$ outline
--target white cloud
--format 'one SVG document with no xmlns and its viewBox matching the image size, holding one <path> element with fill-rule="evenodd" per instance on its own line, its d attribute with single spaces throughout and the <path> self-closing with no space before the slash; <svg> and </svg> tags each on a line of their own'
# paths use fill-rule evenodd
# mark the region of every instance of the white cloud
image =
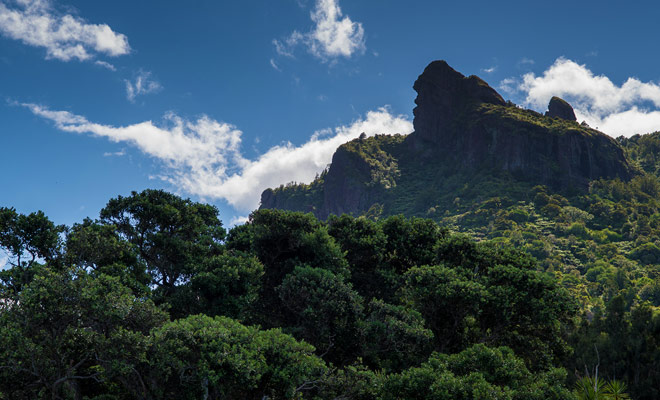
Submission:
<svg viewBox="0 0 660 400">
<path fill-rule="evenodd" d="M 482 72 L 489 74 L 490 74 L 496 71 L 497 70 L 497 66 L 493 66 L 491 67 L 482 69 Z"/>
<path fill-rule="evenodd" d="M 166 115 L 166 124 L 159 126 L 150 121 L 128 126 L 116 127 L 92 123 L 85 118 L 65 111 L 53 111 L 37 104 L 22 104 L 35 114 L 54 122 L 56 127 L 64 132 L 83 133 L 106 138 L 114 142 L 124 142 L 134 145 L 144 153 L 165 163 L 167 168 L 159 178 L 171 183 L 182 191 L 205 198 L 223 199 L 241 212 L 250 211 L 258 207 L 261 192 L 267 188 L 293 181 L 300 182 L 309 182 L 331 162 L 332 155 L 338 146 L 359 136 L 363 132 L 370 136 L 379 133 L 410 133 L 413 128 L 407 117 L 392 115 L 386 107 L 368 112 L 365 117 L 348 125 L 316 132 L 306 143 L 298 146 L 288 143 L 273 147 L 253 161 L 245 158 L 240 149 L 242 132 L 232 125 L 216 121 L 204 115 L 195 121 L 187 121 L 173 114 Z"/>
<path fill-rule="evenodd" d="M 105 157 L 121 157 L 127 154 L 123 148 L 121 151 L 115 152 L 104 152 L 103 155 Z"/>
<path fill-rule="evenodd" d="M 282 41 L 278 40 L 273 41 L 278 54 L 292 58 L 295 48 L 300 44 L 304 45 L 311 54 L 324 61 L 343 57 L 350 58 L 353 54 L 362 53 L 366 50 L 364 29 L 361 23 L 352 21 L 350 17 L 344 16 L 336 0 L 317 0 L 315 8 L 311 13 L 311 18 L 314 23 L 313 29 L 305 33 L 295 31 Z"/>
<path fill-rule="evenodd" d="M 115 70 L 116 72 L 116 68 L 114 65 L 104 61 L 103 61 L 98 60 L 93 63 L 95 64 L 102 67 L 114 72 Z"/>
<path fill-rule="evenodd" d="M 125 80 L 127 96 L 127 99 L 132 102 L 134 102 L 136 97 L 147 94 L 154 93 L 160 91 L 162 87 L 159 82 L 151 79 L 151 72 L 139 71 L 134 81 Z"/>
<path fill-rule="evenodd" d="M 284 41 L 280 41 L 275 39 L 273 41 L 276 51 L 279 55 L 291 58 L 294 58 L 294 48 L 300 43 L 305 41 L 306 37 L 302 34 L 300 32 L 294 31 L 291 35 L 284 39 Z"/>
<path fill-rule="evenodd" d="M 525 105 L 541 111 L 545 110 L 552 95 L 562 97 L 572 104 L 579 120 L 585 120 L 592 126 L 612 136 L 624 135 L 629 136 L 638 133 L 647 133 L 660 130 L 660 85 L 653 82 L 643 82 L 631 76 L 620 87 L 603 75 L 596 75 L 587 67 L 565 58 L 560 58 L 538 77 L 533 72 L 523 75 L 521 80 L 504 79 L 499 86 L 504 90 L 513 93 L 517 91 L 523 93 Z"/>
<path fill-rule="evenodd" d="M 115 32 L 106 24 L 90 24 L 78 17 L 68 14 L 60 14 L 55 11 L 49 0 L 0 0 L 0 33 L 6 36 L 32 46 L 46 48 L 47 58 L 53 58 L 65 61 L 77 59 L 82 61 L 92 59 L 97 52 L 111 56 L 118 56 L 130 53 L 130 47 L 126 36 Z M 7 6 L 11 3 L 15 3 L 13 7 Z"/>
<path fill-rule="evenodd" d="M 276 71 L 281 72 L 281 70 L 280 68 L 274 60 L 274 59 L 271 58 L 270 60 L 270 64 Z"/>
<path fill-rule="evenodd" d="M 230 221 L 228 227 L 233 227 L 233 226 L 245 224 L 249 220 L 249 216 L 234 216 Z"/>
<path fill-rule="evenodd" d="M 500 90 L 504 91 L 506 93 L 510 94 L 515 93 L 518 91 L 519 81 L 513 78 L 505 78 L 500 82 L 499 86 Z"/>
</svg>

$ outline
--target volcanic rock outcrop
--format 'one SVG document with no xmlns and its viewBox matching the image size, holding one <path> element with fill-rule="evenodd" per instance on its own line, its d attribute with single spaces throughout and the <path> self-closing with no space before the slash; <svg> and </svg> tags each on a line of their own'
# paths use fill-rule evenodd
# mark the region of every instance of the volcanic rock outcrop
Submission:
<svg viewBox="0 0 660 400">
<path fill-rule="evenodd" d="M 436 142 L 442 137 L 437 133 L 452 131 L 454 122 L 459 113 L 468 108 L 478 104 L 486 103 L 504 106 L 505 100 L 484 81 L 474 75 L 467 78 L 452 68 L 444 61 L 436 61 L 431 63 L 419 77 L 413 87 L 418 94 L 415 102 L 418 106 L 413 110 L 414 118 L 415 135 L 425 140 Z"/>
<path fill-rule="evenodd" d="M 571 121 L 577 121 L 574 111 L 572 107 L 569 103 L 562 99 L 554 95 L 549 102 L 548 110 L 545 115 L 552 118 L 559 118 Z"/>
<path fill-rule="evenodd" d="M 506 104 L 499 94 L 482 80 L 475 76 L 466 77 L 454 70 L 445 61 L 435 61 L 429 65 L 415 83 L 414 87 L 417 93 L 414 124 L 415 130 L 408 138 L 412 145 L 432 157 L 444 157 L 467 168 L 509 171 L 527 180 L 531 180 L 559 189 L 572 187 L 585 188 L 591 180 L 602 178 L 614 178 L 629 179 L 632 173 L 622 149 L 613 138 L 577 123 L 571 106 L 556 96 L 550 103 L 550 111 L 547 117 L 530 110 L 523 110 L 512 104 Z"/>
<path fill-rule="evenodd" d="M 267 189 L 262 195 L 262 207 L 314 212 L 320 218 L 343 213 L 362 214 L 377 206 L 395 213 L 414 214 L 409 210 L 433 203 L 433 196 L 447 196 L 448 186 L 443 182 L 463 179 L 468 186 L 475 177 L 488 181 L 504 178 L 534 185 L 545 185 L 559 191 L 586 190 L 590 181 L 602 178 L 630 179 L 636 172 L 629 164 L 622 149 L 614 139 L 585 125 L 577 124 L 571 105 L 556 96 L 551 99 L 547 115 L 524 109 L 506 101 L 484 81 L 476 76 L 466 77 L 452 68 L 444 61 L 434 61 L 426 67 L 413 86 L 418 94 L 414 111 L 414 132 L 408 135 L 382 135 L 354 140 L 341 146 L 334 155 L 330 169 L 312 184 Z"/>
</svg>

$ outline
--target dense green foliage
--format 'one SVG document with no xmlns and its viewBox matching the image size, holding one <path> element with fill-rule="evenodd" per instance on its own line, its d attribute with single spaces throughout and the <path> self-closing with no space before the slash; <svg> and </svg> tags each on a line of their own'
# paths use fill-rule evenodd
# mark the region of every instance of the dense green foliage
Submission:
<svg viewBox="0 0 660 400">
<path fill-rule="evenodd" d="M 435 334 L 436 347 L 439 335 L 445 339 L 445 350 L 466 345 L 451 338 L 449 332 L 470 331 L 484 316 L 498 315 L 496 310 L 485 311 L 480 301 L 490 297 L 483 281 L 489 274 L 466 274 L 457 266 L 435 265 L 423 248 L 413 250 L 414 261 L 406 262 L 407 255 L 397 250 L 398 260 L 387 260 L 385 256 L 397 244 L 372 227 L 380 224 L 387 233 L 387 224 L 399 215 L 432 219 L 445 230 L 464 233 L 469 237 L 490 246 L 520 249 L 537 260 L 534 269 L 551 274 L 578 304 L 577 330 L 571 332 L 570 341 L 574 350 L 563 363 L 569 371 L 581 371 L 598 363 L 595 347 L 601 351 L 601 375 L 624 380 L 635 398 L 658 398 L 658 359 L 660 297 L 660 133 L 618 139 L 632 168 L 639 173 L 629 181 L 613 180 L 593 180 L 586 190 L 567 188 L 559 190 L 537 185 L 532 181 L 503 172 L 464 169 L 433 158 L 418 162 L 408 146 L 395 146 L 403 140 L 399 135 L 386 140 L 381 136 L 353 141 L 343 146 L 344 150 L 363 160 L 382 176 L 394 177 L 387 190 L 369 192 L 375 205 L 361 214 L 369 219 L 356 219 L 355 235 L 345 226 L 351 217 L 329 217 L 328 223 L 343 248 L 356 247 L 356 257 L 364 269 L 352 269 L 354 286 L 369 295 L 393 302 L 392 292 L 378 292 L 383 285 L 396 287 L 409 306 L 415 304 Z M 589 134 L 590 128 L 573 122 L 539 117 L 529 110 L 485 104 L 481 118 L 495 118 L 501 126 L 523 122 L 559 132 L 573 129 Z M 454 323 L 433 327 L 432 313 Z M 482 338 L 480 342 L 508 346 L 516 350 L 516 344 L 502 339 L 495 343 Z M 529 306 L 527 299 L 513 297 L 511 307 Z M 399 223 L 400 230 L 393 235 L 405 241 L 408 235 Z M 393 278 L 404 271 L 409 286 Z M 531 351 L 535 346 L 524 340 L 518 347 Z M 492 299 L 510 298 L 502 288 Z M 529 281 L 523 284 L 527 290 L 543 286 Z M 517 329 L 510 338 L 523 340 L 524 334 Z M 383 188 L 382 179 L 372 177 L 373 186 Z M 549 332 L 542 346 L 549 346 L 554 333 Z M 445 310 L 447 304 L 457 307 L 461 314 Z M 434 296 L 434 291 L 444 294 L 440 303 Z M 554 344 L 555 352 L 561 352 L 559 344 Z M 577 381 L 572 373 L 568 380 Z M 424 282 L 431 282 L 427 291 Z"/>
<path fill-rule="evenodd" d="M 401 399 L 406 398 L 573 399 L 570 378 L 563 366 L 571 366 L 571 343 L 577 355 L 589 363 L 593 325 L 576 325 L 577 306 L 566 289 L 560 287 L 552 274 L 543 273 L 534 258 L 510 247 L 453 234 L 428 219 L 393 217 L 376 221 L 344 215 L 322 223 L 310 214 L 270 210 L 254 211 L 248 223 L 225 232 L 215 209 L 159 191 L 147 191 L 111 200 L 97 221 L 87 220 L 70 228 L 56 227 L 42 214 L 23 216 L 10 209 L 3 209 L 1 249 L 11 256 L 12 264 L 4 273 L 0 293 L 0 395 L 12 399 L 167 399 L 264 399 Z M 646 323 L 651 330 L 654 316 L 636 316 L 631 326 Z M 613 351 L 608 361 L 617 369 L 622 359 Z M 599 337 L 598 346 L 618 346 Z M 575 340 L 577 331 L 588 345 Z M 22 229 L 15 229 L 19 220 L 26 220 Z M 646 373 L 640 380 L 658 379 Z"/>
</svg>

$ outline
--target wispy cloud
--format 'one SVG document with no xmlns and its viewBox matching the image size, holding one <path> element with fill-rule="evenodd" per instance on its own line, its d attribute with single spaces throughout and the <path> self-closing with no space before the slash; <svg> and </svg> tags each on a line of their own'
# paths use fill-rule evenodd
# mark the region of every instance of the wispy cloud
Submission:
<svg viewBox="0 0 660 400">
<path fill-rule="evenodd" d="M 121 151 L 115 152 L 107 152 L 103 153 L 103 156 L 106 157 L 121 157 L 127 154 L 123 148 Z"/>
<path fill-rule="evenodd" d="M 592 126 L 612 136 L 624 135 L 628 136 L 638 133 L 647 133 L 660 130 L 660 85 L 653 82 L 643 82 L 631 76 L 620 86 L 613 83 L 611 79 L 603 75 L 595 75 L 587 66 L 565 58 L 559 58 L 548 69 L 538 76 L 533 73 L 527 73 L 519 79 L 507 79 L 501 82 L 500 87 L 512 93 L 521 93 L 524 97 L 525 105 L 543 111 L 552 96 L 560 96 L 572 104 L 579 120 L 585 120 Z"/>
<path fill-rule="evenodd" d="M 514 94 L 518 92 L 519 81 L 517 79 L 513 78 L 506 78 L 501 81 L 499 85 L 498 84 L 499 89 L 508 94 Z"/>
<path fill-rule="evenodd" d="M 116 127 L 94 123 L 81 116 L 65 111 L 54 111 L 37 104 L 22 104 L 35 114 L 53 122 L 58 129 L 67 132 L 87 134 L 133 145 L 146 154 L 163 162 L 166 168 L 158 178 L 167 181 L 182 191 L 205 198 L 223 199 L 241 212 L 251 211 L 258 206 L 261 192 L 269 187 L 275 187 L 287 182 L 309 182 L 331 162 L 332 155 L 338 146 L 359 136 L 363 132 L 370 136 L 379 133 L 410 133 L 413 128 L 411 122 L 404 116 L 394 115 L 386 108 L 368 112 L 366 116 L 346 125 L 314 133 L 307 142 L 297 146 L 287 142 L 273 147 L 254 160 L 246 158 L 241 151 L 241 131 L 231 124 L 216 121 L 204 115 L 195 121 L 189 121 L 172 114 L 166 115 L 164 123 L 159 126 L 150 121 L 132 125 Z"/>
<path fill-rule="evenodd" d="M 340 57 L 349 58 L 357 53 L 362 54 L 366 50 L 364 29 L 361 23 L 352 21 L 349 16 L 344 16 L 336 0 L 317 0 L 315 8 L 311 13 L 311 19 L 314 23 L 314 27 L 306 33 L 302 33 L 296 30 L 283 40 L 272 40 L 278 54 L 288 57 L 293 57 L 295 49 L 298 45 L 303 45 L 314 56 L 324 61 L 334 60 Z"/>
<path fill-rule="evenodd" d="M 125 55 L 131 51 L 126 35 L 114 32 L 107 24 L 89 24 L 84 19 L 68 14 L 58 13 L 52 5 L 50 0 L 0 0 L 0 33 L 15 40 L 19 40 L 28 45 L 45 48 L 47 57 L 65 61 L 75 59 L 83 61 L 92 59 L 97 53 L 113 56 Z"/>
<path fill-rule="evenodd" d="M 151 72 L 148 72 L 140 70 L 135 78 L 133 82 L 125 79 L 127 98 L 130 102 L 135 102 L 136 97 L 148 94 L 157 92 L 162 90 L 162 85 L 156 81 L 151 78 Z"/>
<path fill-rule="evenodd" d="M 94 64 L 102 67 L 111 71 L 116 71 L 116 67 L 112 64 L 109 63 L 105 61 L 98 60 L 94 62 Z"/>
<path fill-rule="evenodd" d="M 279 66 L 277 64 L 274 59 L 271 58 L 270 61 L 270 65 L 277 71 L 281 72 L 281 70 Z"/>
<path fill-rule="evenodd" d="M 487 74 L 490 74 L 496 71 L 497 70 L 497 66 L 493 66 L 488 68 L 483 68 L 481 71 Z"/>
</svg>

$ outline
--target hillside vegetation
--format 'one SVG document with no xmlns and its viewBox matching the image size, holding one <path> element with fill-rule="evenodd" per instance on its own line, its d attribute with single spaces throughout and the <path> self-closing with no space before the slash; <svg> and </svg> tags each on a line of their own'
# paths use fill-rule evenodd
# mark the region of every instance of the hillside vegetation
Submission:
<svg viewBox="0 0 660 400">
<path fill-rule="evenodd" d="M 346 215 L 323 222 L 308 214 L 276 210 L 254 211 L 248 223 L 225 231 L 214 207 L 192 202 L 161 191 L 148 191 L 111 199 L 98 220 L 86 220 L 71 227 L 55 226 L 41 213 L 22 215 L 9 208 L 0 209 L 0 245 L 11 257 L 11 268 L 0 273 L 0 393 L 7 399 L 59 398 L 64 399 L 223 399 L 339 399 L 583 399 L 575 389 L 599 367 L 601 381 L 626 382 L 634 398 L 651 399 L 657 397 L 660 317 L 648 301 L 629 300 L 633 280 L 624 280 L 622 289 L 611 297 L 603 309 L 586 318 L 569 290 L 529 255 L 499 241 L 477 241 L 441 227 L 430 219 L 391 217 L 374 220 Z"/>
</svg>

